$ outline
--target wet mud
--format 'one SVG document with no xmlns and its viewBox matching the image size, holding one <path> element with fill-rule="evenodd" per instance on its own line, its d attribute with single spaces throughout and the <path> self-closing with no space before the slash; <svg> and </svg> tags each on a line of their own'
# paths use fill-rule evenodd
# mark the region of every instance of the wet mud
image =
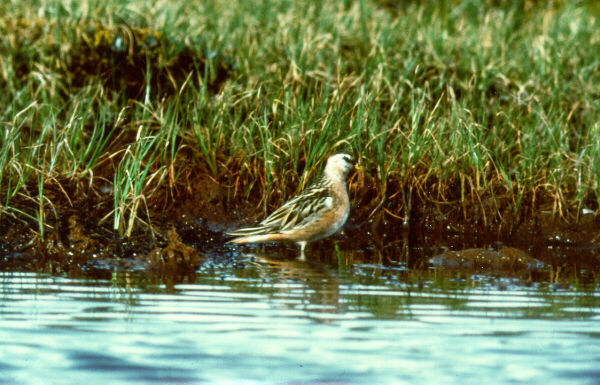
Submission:
<svg viewBox="0 0 600 385">
<path fill-rule="evenodd" d="M 190 191 L 153 212 L 152 227 L 139 226 L 130 238 L 119 238 L 102 219 L 103 207 L 112 203 L 109 198 L 93 199 L 89 197 L 54 205 L 54 213 L 42 239 L 33 222 L 28 222 L 5 215 L 0 227 L 0 271 L 33 271 L 77 277 L 109 278 L 114 270 L 147 272 L 147 276 L 173 283 L 193 281 L 196 271 L 217 265 L 244 268 L 251 255 L 265 255 L 281 264 L 293 264 L 298 257 L 298 248 L 295 244 L 229 245 L 225 233 L 229 229 L 259 220 L 262 214 L 254 202 L 226 200 L 224 189 L 209 178 L 197 177 L 190 185 Z M 353 211 L 343 231 L 336 235 L 308 246 L 306 259 L 311 263 L 353 270 L 358 274 L 364 274 L 363 266 L 377 266 L 378 274 L 396 277 L 404 271 L 420 270 L 426 272 L 441 270 L 461 276 L 481 275 L 502 278 L 514 278 L 524 282 L 537 281 L 560 282 L 565 277 L 596 281 L 600 272 L 599 221 L 593 216 L 576 224 L 536 218 L 513 227 L 483 226 L 476 221 L 471 222 L 443 213 L 435 207 L 419 206 L 419 215 L 406 223 L 380 210 L 369 216 L 372 207 L 354 196 Z"/>
</svg>

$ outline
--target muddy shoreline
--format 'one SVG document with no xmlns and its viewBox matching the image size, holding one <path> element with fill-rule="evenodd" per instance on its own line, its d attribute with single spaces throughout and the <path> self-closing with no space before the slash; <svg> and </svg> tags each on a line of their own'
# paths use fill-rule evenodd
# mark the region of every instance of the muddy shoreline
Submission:
<svg viewBox="0 0 600 385">
<path fill-rule="evenodd" d="M 228 237 L 224 234 L 227 229 L 258 221 L 263 214 L 256 202 L 225 200 L 222 189 L 213 181 L 206 179 L 194 186 L 203 194 L 187 193 L 160 205 L 156 201 L 149 226 L 138 226 L 130 238 L 119 237 L 110 228 L 105 218 L 108 207 L 113 204 L 110 194 L 73 194 L 80 199 L 66 200 L 57 192 L 48 195 L 55 198 L 51 217 L 46 218 L 50 224 L 41 238 L 34 222 L 5 215 L 0 226 L 0 271 L 32 271 L 73 276 L 104 277 L 115 269 L 142 271 L 158 276 L 167 274 L 181 278 L 192 274 L 202 265 L 217 263 L 236 264 L 243 251 L 275 253 L 284 258 L 294 258 L 298 255 L 295 245 L 234 246 L 226 244 Z M 512 222 L 485 219 L 472 208 L 470 220 L 464 220 L 465 205 L 436 205 L 421 201 L 413 205 L 408 222 L 383 208 L 373 211 L 374 199 L 354 193 L 352 213 L 343 231 L 332 238 L 309 245 L 307 252 L 309 259 L 334 265 L 340 264 L 340 256 L 348 263 L 364 263 L 391 266 L 401 264 L 407 268 L 421 269 L 440 268 L 501 276 L 544 277 L 560 274 L 581 274 L 596 277 L 600 268 L 600 221 L 593 215 L 582 216 L 577 223 L 569 223 L 541 209 L 535 217 Z"/>
</svg>

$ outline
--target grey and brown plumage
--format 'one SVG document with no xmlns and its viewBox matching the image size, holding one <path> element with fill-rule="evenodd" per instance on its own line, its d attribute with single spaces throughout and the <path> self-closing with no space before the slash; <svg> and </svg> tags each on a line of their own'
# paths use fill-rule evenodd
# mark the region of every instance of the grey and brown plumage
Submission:
<svg viewBox="0 0 600 385">
<path fill-rule="evenodd" d="M 329 156 L 322 177 L 307 188 L 299 195 L 293 198 L 272 213 L 257 226 L 238 229 L 227 234 L 236 237 L 228 242 L 239 244 L 278 241 L 291 241 L 297 243 L 300 247 L 303 256 L 306 244 L 329 236 L 338 231 L 347 220 L 350 209 L 350 204 L 346 186 L 346 178 L 348 174 L 355 166 L 355 161 L 351 155 L 343 153 Z"/>
</svg>

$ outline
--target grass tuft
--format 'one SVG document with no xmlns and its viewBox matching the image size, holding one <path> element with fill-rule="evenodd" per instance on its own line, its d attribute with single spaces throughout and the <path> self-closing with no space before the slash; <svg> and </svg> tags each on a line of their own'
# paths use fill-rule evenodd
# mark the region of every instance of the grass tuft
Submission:
<svg viewBox="0 0 600 385">
<path fill-rule="evenodd" d="M 329 153 L 343 150 L 357 152 L 363 165 L 377 171 L 350 185 L 361 211 L 408 220 L 415 209 L 428 206 L 451 207 L 486 224 L 511 222 L 547 210 L 566 220 L 577 220 L 583 209 L 598 211 L 600 199 L 600 56 L 599 13 L 595 2 L 458 0 L 430 2 L 366 0 L 309 2 L 199 1 L 117 2 L 39 0 L 0 6 L 0 106 L 0 215 L 35 220 L 39 235 L 51 227 L 59 203 L 73 206 L 79 197 L 96 197 L 107 184 L 114 204 L 102 213 L 118 234 L 129 237 L 139 224 L 150 226 L 153 216 L 176 200 L 202 193 L 193 189 L 194 175 L 203 175 L 222 186 L 226 206 L 248 198 L 266 213 L 315 179 Z"/>
</svg>

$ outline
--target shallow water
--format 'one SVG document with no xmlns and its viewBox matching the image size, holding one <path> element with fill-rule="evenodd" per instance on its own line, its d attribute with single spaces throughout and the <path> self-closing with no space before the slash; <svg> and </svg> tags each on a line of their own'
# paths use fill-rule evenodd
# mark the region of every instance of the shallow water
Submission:
<svg viewBox="0 0 600 385">
<path fill-rule="evenodd" d="M 331 383 L 368 384 L 391 383 L 506 383 L 595 384 L 600 380 L 600 290 L 598 282 L 552 284 L 544 281 L 469 275 L 443 270 L 411 270 L 400 264 L 384 266 L 376 264 L 332 264 L 254 254 L 241 254 L 232 262 L 208 261 L 190 277 L 157 280 L 144 273 L 113 271 L 107 280 L 78 279 L 31 273 L 0 273 L 0 382 L 14 384 L 57 383 L 284 383 Z"/>
</svg>

